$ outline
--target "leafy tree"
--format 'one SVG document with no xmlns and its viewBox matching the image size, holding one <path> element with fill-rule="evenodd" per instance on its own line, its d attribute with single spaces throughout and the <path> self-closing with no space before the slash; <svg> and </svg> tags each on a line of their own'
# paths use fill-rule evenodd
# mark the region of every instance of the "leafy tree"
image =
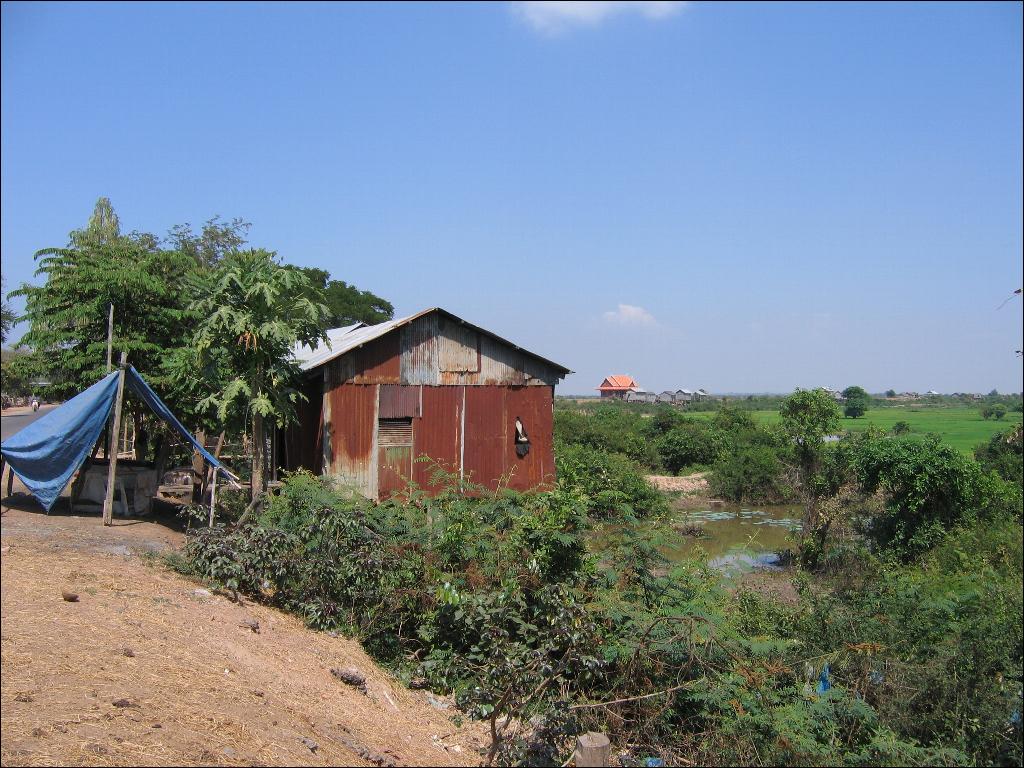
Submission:
<svg viewBox="0 0 1024 768">
<path fill-rule="evenodd" d="M 866 412 L 871 399 L 868 394 L 861 386 L 849 386 L 842 393 L 845 401 L 844 408 L 844 415 L 848 418 L 857 418 L 863 416 Z"/>
<path fill-rule="evenodd" d="M 897 395 L 896 394 L 895 390 L 891 389 L 887 389 L 889 390 L 886 390 L 885 394 L 887 398 L 893 398 Z"/>
<path fill-rule="evenodd" d="M 819 527 L 818 501 L 815 489 L 814 476 L 820 462 L 820 456 L 825 437 L 838 431 L 840 424 L 840 411 L 835 399 L 828 393 L 820 389 L 812 390 L 798 390 L 784 401 L 780 409 L 783 430 L 795 442 L 801 473 L 801 491 L 804 498 L 805 513 L 803 523 L 803 534 L 805 539 L 811 535 L 817 536 L 820 545 L 827 530 L 827 526 Z"/>
<path fill-rule="evenodd" d="M 1007 412 L 1006 406 L 1000 403 L 997 403 L 992 406 L 991 413 L 992 411 L 992 417 L 997 420 L 1000 420 L 1004 418 Z"/>
<path fill-rule="evenodd" d="M 391 320 L 394 316 L 394 307 L 390 302 L 368 291 L 362 290 L 343 281 L 331 280 L 328 271 L 316 268 L 301 268 L 312 284 L 321 290 L 324 296 L 323 300 L 328 308 L 326 327 L 339 327 L 359 322 L 374 325 Z"/>
<path fill-rule="evenodd" d="M 897 436 L 906 434 L 911 431 L 911 425 L 906 421 L 902 420 L 895 423 L 892 428 L 892 433 Z"/>
<path fill-rule="evenodd" d="M 14 325 L 17 319 L 17 315 L 11 308 L 8 302 L 2 299 L 4 291 L 4 284 L 0 280 L 0 343 L 5 343 L 9 332 Z"/>
<path fill-rule="evenodd" d="M 325 339 L 323 319 L 327 311 L 321 295 L 302 270 L 279 264 L 272 252 L 261 249 L 228 253 L 212 271 L 195 277 L 197 299 L 189 307 L 198 319 L 191 343 L 196 353 L 196 370 L 217 369 L 212 379 L 216 386 L 197 406 L 202 410 L 214 411 L 222 423 L 232 418 L 252 424 L 253 457 L 251 481 L 252 507 L 256 508 L 265 486 L 265 442 L 264 419 L 281 426 L 295 420 L 295 404 L 304 397 L 299 388 L 299 368 L 292 358 L 292 347 L 297 341 L 312 346 Z"/>
<path fill-rule="evenodd" d="M 35 274 L 46 278 L 42 286 L 23 285 L 10 295 L 26 297 L 25 316 L 31 326 L 22 341 L 56 373 L 47 394 L 55 399 L 70 396 L 92 384 L 105 373 L 109 306 L 114 305 L 114 349 L 127 351 L 130 361 L 143 372 L 159 392 L 166 382 L 160 376 L 161 362 L 168 351 L 182 344 L 187 326 L 179 278 L 193 268 L 188 259 L 177 252 L 160 250 L 151 234 L 120 235 L 118 221 L 106 198 L 100 198 L 87 228 L 70 233 L 68 247 L 42 249 L 34 256 L 39 264 Z"/>
<path fill-rule="evenodd" d="M 191 229 L 191 225 L 187 223 L 172 227 L 168 234 L 168 240 L 176 250 L 192 257 L 197 265 L 202 268 L 213 268 L 230 252 L 238 249 L 246 243 L 251 224 L 239 218 L 234 218 L 229 222 L 221 223 L 218 216 L 214 216 L 203 224 L 201 231 L 197 234 Z"/>
</svg>

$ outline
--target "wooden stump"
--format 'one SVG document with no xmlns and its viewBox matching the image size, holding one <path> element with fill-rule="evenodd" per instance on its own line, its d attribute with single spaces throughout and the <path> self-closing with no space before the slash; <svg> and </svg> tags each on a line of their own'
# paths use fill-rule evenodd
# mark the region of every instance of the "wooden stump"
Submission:
<svg viewBox="0 0 1024 768">
<path fill-rule="evenodd" d="M 578 737 L 576 750 L 574 756 L 575 764 L 578 768 L 589 767 L 603 768 L 608 765 L 611 749 L 609 737 L 602 733 L 588 732 Z"/>
</svg>

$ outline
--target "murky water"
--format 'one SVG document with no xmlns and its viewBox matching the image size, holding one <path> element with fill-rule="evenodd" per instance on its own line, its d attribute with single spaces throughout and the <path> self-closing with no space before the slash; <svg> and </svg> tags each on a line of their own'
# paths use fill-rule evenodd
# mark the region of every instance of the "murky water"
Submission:
<svg viewBox="0 0 1024 768">
<path fill-rule="evenodd" d="M 780 568 L 780 554 L 795 547 L 791 534 L 800 528 L 803 511 L 799 505 L 719 505 L 705 510 L 676 510 L 670 519 L 656 524 L 659 532 L 664 533 L 700 531 L 700 535 L 668 535 L 666 543 L 658 549 L 672 563 L 697 556 L 706 559 L 712 567 L 731 575 L 758 569 L 774 570 Z M 599 547 L 611 544 L 622 531 L 618 526 L 606 526 L 595 533 L 595 543 Z"/>
</svg>

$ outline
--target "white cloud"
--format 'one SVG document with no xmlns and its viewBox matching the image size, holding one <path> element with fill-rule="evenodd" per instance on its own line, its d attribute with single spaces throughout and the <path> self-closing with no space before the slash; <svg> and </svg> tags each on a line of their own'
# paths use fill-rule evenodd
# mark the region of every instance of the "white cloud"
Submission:
<svg viewBox="0 0 1024 768">
<path fill-rule="evenodd" d="M 688 4 L 677 0 L 641 0 L 621 2 L 616 0 L 594 1 L 528 0 L 523 2 L 513 2 L 512 7 L 514 12 L 532 26 L 537 31 L 548 34 L 554 34 L 568 27 L 579 25 L 594 26 L 613 16 L 631 13 L 636 13 L 648 19 L 657 20 L 670 17 Z"/>
<path fill-rule="evenodd" d="M 620 303 L 617 310 L 603 313 L 604 320 L 609 323 L 625 326 L 632 326 L 655 327 L 658 325 L 657 321 L 648 311 L 641 307 Z"/>
</svg>

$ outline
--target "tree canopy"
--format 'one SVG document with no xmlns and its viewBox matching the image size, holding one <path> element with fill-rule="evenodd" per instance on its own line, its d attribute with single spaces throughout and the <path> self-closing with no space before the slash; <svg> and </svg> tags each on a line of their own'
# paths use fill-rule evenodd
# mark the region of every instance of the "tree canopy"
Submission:
<svg viewBox="0 0 1024 768">
<path fill-rule="evenodd" d="M 198 402 L 198 409 L 215 412 L 218 421 L 252 423 L 253 453 L 252 491 L 254 500 L 264 488 L 264 419 L 281 426 L 294 420 L 296 403 L 303 398 L 299 385 L 300 372 L 291 352 L 296 341 L 312 346 L 325 339 L 324 320 L 327 310 L 317 289 L 300 269 L 279 264 L 272 252 L 260 249 L 228 253 L 212 271 L 198 274 L 193 281 L 195 299 L 189 308 L 197 320 L 190 344 L 196 356 L 192 376 L 202 377 L 209 393 Z"/>
<path fill-rule="evenodd" d="M 844 415 L 849 418 L 858 418 L 862 416 L 867 412 L 870 401 L 870 396 L 861 386 L 849 386 L 842 393 L 845 401 L 844 406 Z"/>
<path fill-rule="evenodd" d="M 316 268 L 301 268 L 313 284 L 323 292 L 323 300 L 329 310 L 325 322 L 327 327 L 339 327 L 359 322 L 372 325 L 394 319 L 394 307 L 390 302 L 366 290 L 362 290 L 343 281 L 331 280 L 328 271 Z"/>
</svg>

